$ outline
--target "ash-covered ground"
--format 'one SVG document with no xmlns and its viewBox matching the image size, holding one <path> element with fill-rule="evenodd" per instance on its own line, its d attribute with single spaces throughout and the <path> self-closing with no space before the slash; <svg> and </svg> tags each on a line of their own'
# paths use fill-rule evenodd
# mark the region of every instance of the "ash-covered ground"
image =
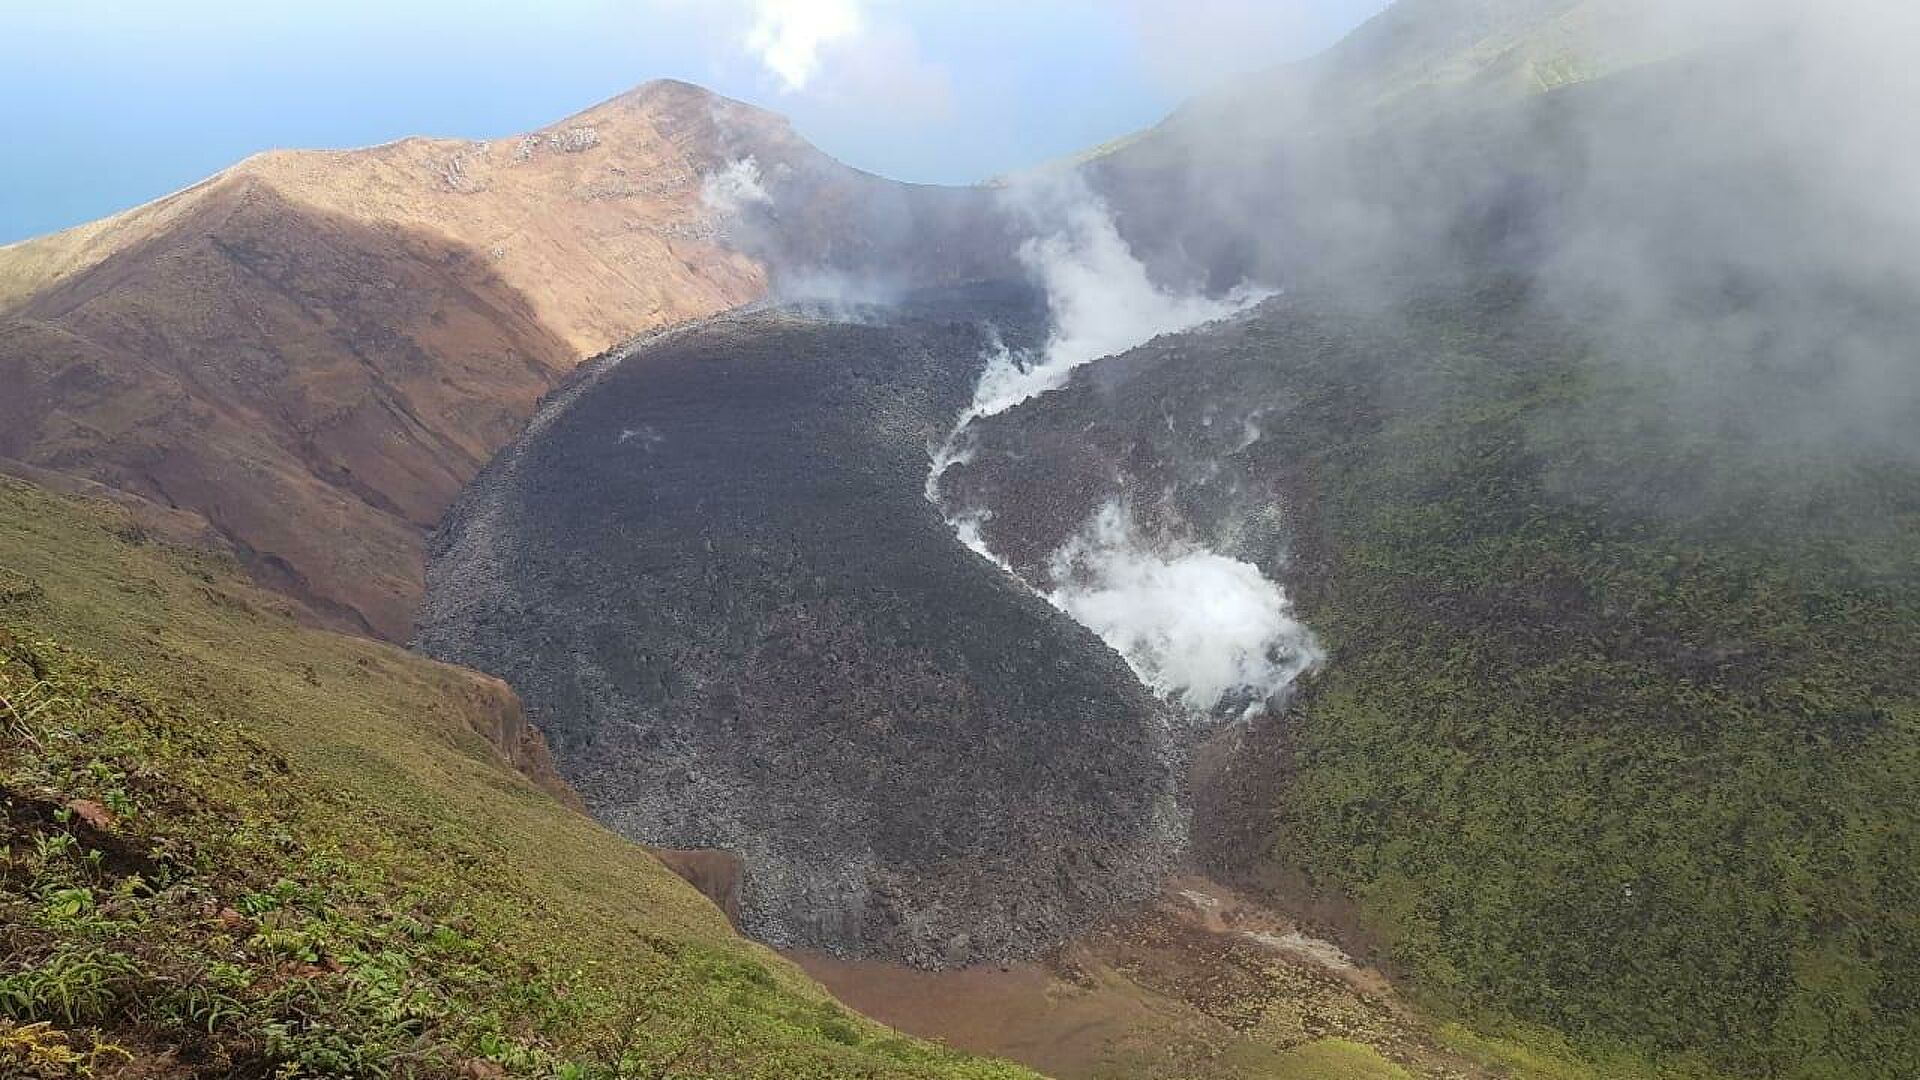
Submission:
<svg viewBox="0 0 1920 1080">
<path fill-rule="evenodd" d="M 671 846 L 725 848 L 743 855 L 745 926 L 763 940 L 936 966 L 1032 954 L 1153 890 L 1181 843 L 1176 777 L 1162 708 L 1100 640 L 962 545 L 923 494 L 929 452 L 967 400 L 994 333 L 1017 344 L 1042 333 L 1045 310 L 1025 289 L 981 287 L 853 313 L 763 308 L 647 338 L 588 366 L 464 495 L 435 541 L 419 644 L 428 653 L 508 678 L 547 733 L 561 767 L 599 818 L 636 840 Z"/>
</svg>

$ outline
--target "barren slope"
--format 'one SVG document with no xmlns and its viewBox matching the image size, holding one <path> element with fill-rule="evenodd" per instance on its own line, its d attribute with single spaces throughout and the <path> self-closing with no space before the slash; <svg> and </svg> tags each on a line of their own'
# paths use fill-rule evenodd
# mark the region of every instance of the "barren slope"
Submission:
<svg viewBox="0 0 1920 1080">
<path fill-rule="evenodd" d="M 1152 890 L 1177 841 L 1176 782 L 1161 711 L 1108 648 L 962 546 L 923 495 L 927 449 L 965 398 L 988 338 L 972 318 L 992 313 L 1014 341 L 1033 315 L 977 290 L 920 314 L 891 313 L 886 323 L 833 323 L 777 309 L 723 317 L 637 343 L 598 362 L 464 493 L 436 542 L 420 642 L 429 653 L 508 678 L 552 737 L 561 765 L 598 817 L 637 841 L 735 851 L 743 857 L 745 926 L 762 939 L 932 965 L 1032 954 Z"/>
<path fill-rule="evenodd" d="M 420 540 L 455 494 L 580 358 L 643 330 L 721 311 L 765 294 L 772 264 L 806 275 L 873 267 L 908 279 L 976 274 L 1005 256 L 992 231 L 975 228 L 987 200 L 980 193 L 901 186 L 842 167 L 801 141 L 781 119 L 680 83 L 660 82 L 619 97 L 542 131 L 487 143 L 412 139 L 359 151 L 264 153 L 179 194 L 94 224 L 0 250 L 0 454 L 118 486 L 204 514 L 233 541 L 261 580 L 292 591 L 341 625 L 403 640 L 421 589 Z M 746 161 L 772 200 L 714 208 L 703 194 L 710 178 Z"/>
</svg>

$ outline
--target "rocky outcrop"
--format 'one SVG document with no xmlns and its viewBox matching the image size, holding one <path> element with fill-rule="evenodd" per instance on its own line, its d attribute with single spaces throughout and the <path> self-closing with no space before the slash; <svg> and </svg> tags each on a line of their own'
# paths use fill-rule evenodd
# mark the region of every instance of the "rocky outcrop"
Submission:
<svg viewBox="0 0 1920 1080">
<path fill-rule="evenodd" d="M 473 672 L 463 672 L 469 681 L 458 689 L 457 700 L 469 725 L 495 748 L 509 764 L 563 804 L 584 813 L 586 808 L 578 795 L 556 769 L 544 734 L 529 721 L 520 699 L 506 683 L 496 678 Z"/>
<path fill-rule="evenodd" d="M 731 924 L 738 928 L 742 919 L 741 896 L 744 867 L 740 858 L 731 852 L 712 850 L 686 850 L 650 847 L 649 852 L 723 911 Z"/>
</svg>

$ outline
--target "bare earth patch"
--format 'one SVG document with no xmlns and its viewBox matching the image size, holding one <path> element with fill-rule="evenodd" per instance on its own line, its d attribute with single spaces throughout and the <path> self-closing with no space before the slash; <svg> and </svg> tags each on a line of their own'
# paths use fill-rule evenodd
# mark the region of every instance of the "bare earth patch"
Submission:
<svg viewBox="0 0 1920 1080">
<path fill-rule="evenodd" d="M 1445 1050 L 1432 1028 L 1398 998 L 1386 978 L 1277 912 L 1203 877 L 1172 879 L 1150 906 L 1111 920 L 1038 962 L 932 972 L 798 951 L 787 954 L 844 1003 L 908 1034 L 937 1040 L 970 1052 L 1008 1058 L 1063 1080 L 1356 1076 L 1478 1077 L 1488 1071 Z"/>
</svg>

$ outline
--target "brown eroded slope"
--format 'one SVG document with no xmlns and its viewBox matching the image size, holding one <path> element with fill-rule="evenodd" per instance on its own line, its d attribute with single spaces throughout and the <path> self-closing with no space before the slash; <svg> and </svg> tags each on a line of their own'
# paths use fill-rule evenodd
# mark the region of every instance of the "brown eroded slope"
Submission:
<svg viewBox="0 0 1920 1080">
<path fill-rule="evenodd" d="M 576 352 L 596 352 L 646 326 L 708 314 L 759 296 L 766 280 L 761 266 L 719 243 L 702 202 L 702 178 L 738 155 L 770 162 L 815 154 L 777 117 L 679 83 L 656 81 L 535 133 L 486 142 L 416 138 L 348 151 L 274 151 L 254 156 L 196 186 L 131 211 L 58 234 L 0 248 L 0 310 L 20 308 L 55 287 L 163 235 L 195 230 L 197 213 L 235 188 L 263 184 L 299 206 L 365 223 L 426 232 L 480 255 Z"/>
<path fill-rule="evenodd" d="M 1308 933 L 1296 921 L 1202 877 L 1171 878 L 1156 901 L 1115 916 L 1036 961 L 933 971 L 793 951 L 790 956 L 846 1004 L 905 1033 L 941 1041 L 967 1052 L 1008 1058 L 1062 1080 L 1455 1080 L 1540 1073 L 1494 1068 L 1493 1055 L 1473 1052 L 1472 1036 L 1426 1019 L 1400 999 L 1383 976 Z"/>
<path fill-rule="evenodd" d="M 11 390 L 0 403 L 0 454 L 86 477 L 205 515 L 243 553 L 256 576 L 295 595 L 344 626 L 404 638 L 419 580 L 415 551 L 443 505 L 569 364 L 573 353 L 536 319 L 526 300 L 458 248 L 424 233 L 370 226 L 293 204 L 261 180 L 239 179 L 213 184 L 171 228 L 57 284 L 0 323 L 0 378 Z"/>
<path fill-rule="evenodd" d="M 800 140 L 782 119 L 684 84 L 660 81 L 535 133 L 489 142 L 411 139 L 357 151 L 264 153 L 185 191 L 106 220 L 0 249 L 0 455 L 88 478 L 204 515 L 232 542 L 258 579 L 295 595 L 336 624 L 396 640 L 407 638 L 421 587 L 421 541 L 450 500 L 578 360 L 646 329 L 711 314 L 763 296 L 772 260 L 804 270 L 886 262 L 908 235 L 978 236 L 959 227 L 983 201 L 975 193 L 904 187 L 841 166 Z M 710 178 L 747 159 L 779 202 L 723 217 L 703 197 Z M 938 273 L 968 273 L 968 261 L 937 241 L 901 254 Z"/>
</svg>

